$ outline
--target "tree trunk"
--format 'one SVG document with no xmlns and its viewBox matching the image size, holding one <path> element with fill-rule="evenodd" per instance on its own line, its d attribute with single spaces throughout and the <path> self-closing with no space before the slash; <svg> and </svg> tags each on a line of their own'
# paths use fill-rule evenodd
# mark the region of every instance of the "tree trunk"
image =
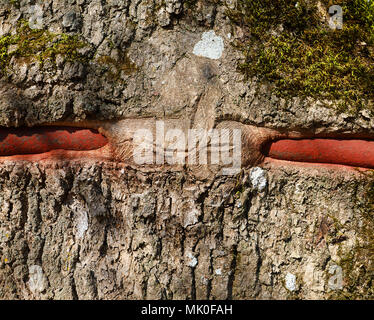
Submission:
<svg viewBox="0 0 374 320">
<path fill-rule="evenodd" d="M 245 25 L 235 22 L 229 12 L 239 1 L 130 0 L 126 1 L 45 0 L 33 7 L 30 1 L 5 1 L 0 10 L 0 125 L 2 129 L 56 125 L 98 129 L 109 141 L 110 148 L 70 159 L 59 158 L 9 158 L 0 152 L 0 299 L 288 299 L 373 298 L 373 189 L 371 173 L 360 173 L 352 168 L 268 160 L 262 152 L 263 143 L 280 137 L 318 134 L 335 138 L 336 134 L 347 134 L 361 138 L 371 137 L 373 130 L 372 115 L 365 109 L 352 116 L 309 98 L 280 98 L 256 77 L 248 78 L 237 70 L 250 46 L 238 46 L 241 41 L 250 39 Z M 234 175 L 221 175 L 209 167 L 185 168 L 136 166 L 132 162 L 131 135 L 136 125 L 148 127 L 151 119 L 165 120 L 170 127 L 181 129 L 244 128 L 241 172 Z M 13 141 L 23 142 L 23 136 Z"/>
</svg>

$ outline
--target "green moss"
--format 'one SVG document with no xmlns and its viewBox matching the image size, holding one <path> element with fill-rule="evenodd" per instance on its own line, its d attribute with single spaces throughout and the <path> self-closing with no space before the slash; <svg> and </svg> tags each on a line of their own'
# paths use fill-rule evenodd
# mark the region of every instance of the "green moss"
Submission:
<svg viewBox="0 0 374 320">
<path fill-rule="evenodd" d="M 234 10 L 228 8 L 227 13 L 233 23 L 242 27 L 246 35 L 234 45 L 244 53 L 244 62 L 238 66 L 239 70 L 249 78 L 256 77 L 263 82 L 275 84 L 273 91 L 276 95 L 286 98 L 297 96 L 306 96 L 334 101 L 339 110 L 355 112 L 363 108 L 374 109 L 374 70 L 372 66 L 374 62 L 374 0 L 322 1 L 326 8 L 333 4 L 342 6 L 344 14 L 343 30 L 332 30 L 326 23 L 322 23 L 321 14 L 315 2 L 305 1 L 298 1 L 298 7 L 295 0 L 238 0 L 238 7 Z"/>
<path fill-rule="evenodd" d="M 195 8 L 196 4 L 197 4 L 198 0 L 185 0 L 183 4 L 185 9 L 191 9 Z"/>
<path fill-rule="evenodd" d="M 102 56 L 97 59 L 98 61 L 101 65 L 105 65 L 108 69 L 107 74 L 109 79 L 116 81 L 120 80 L 122 72 L 123 74 L 129 75 L 137 71 L 137 67 L 136 66 L 129 58 L 126 51 L 120 51 L 119 53 L 119 57 L 116 59 L 106 55 Z"/>
<path fill-rule="evenodd" d="M 17 27 L 17 32 L 13 35 L 9 34 L 5 35 L 0 38 L 0 70 L 2 75 L 6 74 L 10 66 L 10 60 L 14 57 L 18 59 L 27 59 L 39 61 L 42 65 L 47 60 L 55 62 L 57 55 L 62 55 L 66 61 L 79 61 L 84 62 L 89 61 L 87 57 L 79 53 L 79 49 L 83 48 L 86 44 L 79 40 L 77 36 L 62 34 L 55 34 L 45 30 L 31 29 L 26 21 L 20 21 Z"/>
<path fill-rule="evenodd" d="M 4 36 L 0 38 L 0 66 L 2 71 L 8 63 L 9 61 L 8 47 L 12 44 L 13 40 L 13 38 L 12 37 L 8 35 L 9 36 Z"/>
</svg>

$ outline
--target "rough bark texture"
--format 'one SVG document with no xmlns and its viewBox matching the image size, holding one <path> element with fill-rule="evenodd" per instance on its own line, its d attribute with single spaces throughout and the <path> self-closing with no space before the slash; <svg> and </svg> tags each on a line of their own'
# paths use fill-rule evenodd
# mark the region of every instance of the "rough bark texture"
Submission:
<svg viewBox="0 0 374 320">
<path fill-rule="evenodd" d="M 339 262 L 339 248 L 343 243 L 345 250 L 353 248 L 358 235 L 354 227 L 362 218 L 358 200 L 352 201 L 353 197 L 362 198 L 362 187 L 356 179 L 333 175 L 328 170 L 312 169 L 274 169 L 261 172 L 268 185 L 260 191 L 259 181 L 251 175 L 255 169 L 240 178 L 218 178 L 208 183 L 192 181 L 182 173 L 142 173 L 122 166 L 80 162 L 67 164 L 22 164 L 5 163 L 1 169 L 1 248 L 2 252 L 0 288 L 2 298 L 40 298 L 161 299 L 218 299 L 285 298 L 289 296 L 284 280 L 287 273 L 294 274 L 299 298 L 324 298 L 328 289 L 329 267 Z"/>
<path fill-rule="evenodd" d="M 365 213 L 369 205 L 367 177 L 352 170 L 325 167 L 264 164 L 260 167 L 244 168 L 240 175 L 198 178 L 184 170 L 147 170 L 112 161 L 9 161 L 2 159 L 0 166 L 0 299 L 275 299 L 298 298 L 373 297 L 372 274 L 372 239 L 366 228 L 374 226 Z M 85 46 L 78 49 L 87 60 L 71 61 L 62 53 L 41 63 L 36 56 L 12 56 L 3 74 L 0 90 L 0 125 L 9 127 L 59 121 L 106 120 L 132 118 L 182 118 L 197 128 L 212 128 L 217 121 L 228 120 L 280 130 L 320 133 L 353 133 L 366 135 L 372 132 L 374 117 L 366 110 L 356 117 L 336 112 L 317 101 L 294 99 L 287 102 L 270 94 L 269 87 L 258 85 L 256 79 L 245 82 L 235 68 L 242 55 L 231 44 L 241 33 L 240 28 L 232 26 L 225 14 L 226 8 L 211 1 L 197 1 L 197 9 L 189 9 L 185 0 L 132 0 L 124 1 L 44 0 L 43 5 L 43 29 L 61 35 L 79 35 Z M 30 19 L 31 1 L 3 1 L 0 11 L 0 35 L 15 34 L 17 21 Z M 223 56 L 217 60 L 196 56 L 192 52 L 204 32 L 213 29 L 224 41 Z M 334 281 L 338 267 L 342 267 L 343 287 L 338 289 Z"/>
</svg>

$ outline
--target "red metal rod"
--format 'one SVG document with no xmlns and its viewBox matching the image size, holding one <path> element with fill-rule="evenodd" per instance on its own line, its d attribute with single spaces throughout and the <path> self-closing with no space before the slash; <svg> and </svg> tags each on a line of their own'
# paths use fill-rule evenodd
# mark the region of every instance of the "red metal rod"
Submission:
<svg viewBox="0 0 374 320">
<path fill-rule="evenodd" d="M 303 162 L 338 164 L 367 168 L 374 168 L 374 141 L 358 140 L 319 139 L 310 139 L 292 140 L 286 139 L 274 142 L 269 146 L 268 156 L 276 159 Z"/>
<path fill-rule="evenodd" d="M 69 150 L 92 150 L 100 148 L 107 144 L 107 139 L 96 131 L 91 129 L 85 129 L 69 127 L 33 127 L 29 128 L 0 128 L 0 156 L 5 156 L 29 154 L 38 154 L 58 149 Z"/>
</svg>

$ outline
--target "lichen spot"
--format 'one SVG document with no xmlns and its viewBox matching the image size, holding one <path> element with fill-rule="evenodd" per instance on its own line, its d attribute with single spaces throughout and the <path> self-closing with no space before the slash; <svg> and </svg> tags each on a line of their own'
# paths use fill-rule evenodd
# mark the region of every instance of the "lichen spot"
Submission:
<svg viewBox="0 0 374 320">
<path fill-rule="evenodd" d="M 193 53 L 194 54 L 198 56 L 205 57 L 211 59 L 220 59 L 222 55 L 224 48 L 224 44 L 223 40 L 219 35 L 218 37 L 212 29 L 211 31 L 205 32 L 202 35 L 202 39 L 194 46 Z"/>
<path fill-rule="evenodd" d="M 285 285 L 288 290 L 291 291 L 291 292 L 296 290 L 296 276 L 291 273 L 288 272 L 286 275 L 285 280 Z"/>
</svg>

